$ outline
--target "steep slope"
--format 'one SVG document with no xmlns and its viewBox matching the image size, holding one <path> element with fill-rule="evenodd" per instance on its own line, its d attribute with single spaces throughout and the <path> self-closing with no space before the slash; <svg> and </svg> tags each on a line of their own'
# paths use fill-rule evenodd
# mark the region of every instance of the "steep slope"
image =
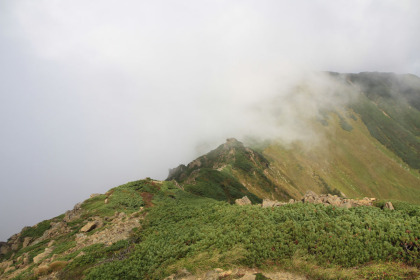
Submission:
<svg viewBox="0 0 420 280">
<path fill-rule="evenodd" d="M 299 279 L 338 279 L 360 279 L 373 278 L 386 272 L 391 279 L 416 279 L 420 274 L 420 208 L 406 203 L 395 203 L 396 211 L 364 206 L 347 209 L 308 203 L 293 203 L 278 207 L 263 208 L 259 205 L 232 205 L 226 202 L 191 194 L 181 189 L 173 183 L 147 179 L 126 184 L 112 189 L 103 195 L 95 195 L 62 215 L 27 228 L 8 241 L 14 247 L 9 253 L 0 256 L 0 279 L 168 279 L 195 279 L 264 279 L 264 275 L 285 275 Z M 277 270 L 288 270 L 299 276 L 281 273 Z"/>
<path fill-rule="evenodd" d="M 178 184 L 182 185 L 185 190 L 195 194 L 220 200 L 224 200 L 233 203 L 235 199 L 240 198 L 246 195 L 254 202 L 261 202 L 261 198 L 270 197 L 278 199 L 287 199 L 291 196 L 282 189 L 276 188 L 276 184 L 268 178 L 268 173 L 270 172 L 268 160 L 260 153 L 252 149 L 246 147 L 240 142 L 235 139 L 231 138 L 226 143 L 221 145 L 216 149 L 186 165 L 182 165 L 172 170 L 171 170 L 167 180 L 175 180 Z"/>
<path fill-rule="evenodd" d="M 167 180 L 173 180 L 186 190 L 195 194 L 231 202 L 245 195 L 249 196 L 253 202 L 257 202 L 264 198 L 286 201 L 291 198 L 298 199 L 308 190 L 313 190 L 319 193 L 329 193 L 358 198 L 367 196 L 388 199 L 396 199 L 420 203 L 420 174 L 372 136 L 360 116 L 350 109 L 346 111 L 329 113 L 323 123 L 315 121 L 311 125 L 317 129 L 321 141 L 317 145 L 308 147 L 303 142 L 297 142 L 292 145 L 284 145 L 280 142 L 271 141 L 257 147 L 261 152 L 246 147 L 239 141 L 231 139 L 208 154 L 197 159 L 186 166 L 182 165 L 172 171 Z M 346 125 L 343 129 L 343 121 Z"/>
<path fill-rule="evenodd" d="M 420 169 L 420 78 L 412 75 L 397 75 L 390 73 L 362 73 L 358 74 L 350 74 L 346 75 L 347 80 L 356 85 L 363 92 L 358 101 L 351 106 L 362 118 L 372 136 L 374 137 L 389 149 L 393 151 L 411 167 L 416 169 Z"/>
<path fill-rule="evenodd" d="M 265 148 L 263 154 L 269 161 L 274 174 L 278 174 L 277 177 L 268 177 L 296 198 L 309 189 L 319 192 L 333 193 L 337 194 L 341 192 L 350 197 L 372 197 L 397 199 L 420 203 L 420 176 L 418 171 L 410 167 L 372 136 L 359 116 L 349 110 L 340 114 L 330 114 L 328 121 L 328 125 L 314 124 L 322 134 L 322 143 L 317 146 L 308 148 L 304 143 L 297 143 L 287 148 L 280 144 L 274 143 Z M 339 124 L 343 119 L 352 127 L 351 132 L 345 129 Z"/>
</svg>

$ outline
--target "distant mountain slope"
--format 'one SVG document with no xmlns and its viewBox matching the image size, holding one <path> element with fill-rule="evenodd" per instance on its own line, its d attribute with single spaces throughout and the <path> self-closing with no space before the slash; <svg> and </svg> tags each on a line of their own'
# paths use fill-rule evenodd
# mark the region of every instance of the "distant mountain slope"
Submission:
<svg viewBox="0 0 420 280">
<path fill-rule="evenodd" d="M 416 107 L 420 99 L 420 79 L 411 75 L 400 75 L 382 73 L 339 74 L 330 72 L 332 78 L 360 93 L 346 106 L 330 108 L 319 113 L 319 118 L 308 121 L 308 127 L 317 132 L 319 142 L 315 145 L 297 141 L 295 143 L 286 145 L 280 141 L 253 142 L 251 146 L 258 147 L 259 152 L 245 147 L 237 140 L 231 140 L 208 154 L 197 159 L 186 166 L 182 165 L 173 171 L 167 179 L 173 179 L 193 193 L 231 202 L 242 194 L 246 194 L 245 188 L 252 193 L 251 197 L 268 198 L 283 200 L 298 198 L 309 189 L 322 193 L 344 194 L 353 197 L 372 197 L 397 199 L 420 203 L 420 175 L 418 169 L 420 165 L 420 112 Z"/>
<path fill-rule="evenodd" d="M 373 137 L 374 137 L 389 149 L 394 152 L 413 168 L 420 169 L 420 78 L 412 75 L 398 75 L 390 73 L 361 73 L 359 74 L 347 74 L 346 77 L 349 81 L 358 86 L 363 93 L 357 101 L 351 106 L 361 117 Z"/>
<path fill-rule="evenodd" d="M 171 171 L 167 180 L 174 180 L 183 186 L 185 190 L 195 194 L 220 200 L 224 200 L 233 203 L 235 199 L 240 198 L 246 195 L 254 202 L 261 202 L 261 198 L 274 196 L 275 198 L 286 199 L 291 196 L 281 189 L 276 189 L 276 185 L 267 176 L 269 164 L 266 158 L 256 151 L 246 147 L 240 142 L 233 138 L 228 140 L 225 144 L 221 145 L 216 149 L 188 164 L 188 166 L 182 165 Z"/>
</svg>

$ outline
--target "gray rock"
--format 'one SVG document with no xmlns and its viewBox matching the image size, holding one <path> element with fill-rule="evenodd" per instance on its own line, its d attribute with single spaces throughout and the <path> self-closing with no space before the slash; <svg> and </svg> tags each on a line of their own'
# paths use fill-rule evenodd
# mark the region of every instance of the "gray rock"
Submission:
<svg viewBox="0 0 420 280">
<path fill-rule="evenodd" d="M 81 208 L 82 202 L 80 202 L 76 204 L 72 210 L 66 211 L 65 216 L 63 219 L 65 222 L 69 222 L 74 220 L 80 217 L 82 210 Z"/>
<path fill-rule="evenodd" d="M 30 237 L 25 237 L 23 243 L 22 247 L 24 248 L 28 246 L 32 240 L 34 238 Z"/>
<path fill-rule="evenodd" d="M 319 197 L 315 192 L 311 191 L 307 191 L 302 199 L 303 202 L 306 203 L 322 203 L 322 202 Z"/>
<path fill-rule="evenodd" d="M 97 221 L 93 221 L 89 222 L 84 226 L 80 229 L 80 232 L 88 232 L 96 228 L 98 224 L 97 225 Z"/>
<path fill-rule="evenodd" d="M 0 242 L 0 253 L 1 255 L 5 255 L 10 252 L 11 249 L 8 243 L 4 242 Z"/>
<path fill-rule="evenodd" d="M 262 204 L 262 208 L 274 207 L 278 207 L 286 204 L 288 203 L 285 203 L 273 200 L 265 199 L 264 199 Z"/>
<path fill-rule="evenodd" d="M 235 204 L 243 206 L 241 205 L 251 205 L 252 203 L 247 196 L 244 196 L 244 197 L 240 199 L 236 199 L 235 202 Z"/>
<path fill-rule="evenodd" d="M 388 209 L 391 210 L 395 210 L 392 203 L 390 202 L 386 202 L 385 206 L 383 207 Z"/>
<path fill-rule="evenodd" d="M 41 253 L 33 258 L 34 263 L 39 263 L 50 254 L 53 250 L 53 248 L 46 248 L 44 252 L 42 253 Z"/>
<path fill-rule="evenodd" d="M 349 202 L 345 202 L 346 203 L 342 203 L 340 206 L 340 207 L 347 208 L 348 209 L 352 207 L 352 204 Z"/>
</svg>

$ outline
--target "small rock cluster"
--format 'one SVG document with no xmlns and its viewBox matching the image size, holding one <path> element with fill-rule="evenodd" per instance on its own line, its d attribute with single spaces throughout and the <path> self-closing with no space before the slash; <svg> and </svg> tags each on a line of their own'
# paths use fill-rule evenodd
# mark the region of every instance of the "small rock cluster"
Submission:
<svg viewBox="0 0 420 280">
<path fill-rule="evenodd" d="M 263 272 L 258 269 L 240 268 L 236 268 L 232 269 L 224 270 L 220 268 L 215 269 L 198 275 L 194 275 L 187 270 L 186 269 L 182 269 L 175 274 L 171 275 L 163 280 L 212 280 L 227 279 L 250 280 L 262 279 L 285 280 L 305 280 L 306 278 L 302 276 L 286 272 L 279 271 Z"/>
<path fill-rule="evenodd" d="M 295 201 L 294 199 L 290 199 L 289 202 L 281 202 L 274 200 L 264 199 L 262 203 L 262 208 L 277 207 L 282 206 L 287 204 L 298 203 L 309 203 L 329 205 L 337 207 L 349 208 L 353 207 L 364 206 L 373 206 L 373 202 L 377 199 L 373 198 L 353 199 L 343 198 L 336 195 L 327 194 L 323 194 L 319 195 L 312 191 L 307 191 L 301 200 Z M 235 200 L 235 204 L 240 205 L 252 205 L 251 201 L 245 195 L 243 198 Z M 391 210 L 395 210 L 391 202 L 387 202 L 384 207 Z"/>
<path fill-rule="evenodd" d="M 302 203 L 310 203 L 319 204 L 330 205 L 338 207 L 348 208 L 360 206 L 373 206 L 373 202 L 377 199 L 375 198 L 368 198 L 366 197 L 360 200 L 343 198 L 336 195 L 326 194 L 317 195 L 314 191 L 308 191 L 302 199 Z"/>
</svg>

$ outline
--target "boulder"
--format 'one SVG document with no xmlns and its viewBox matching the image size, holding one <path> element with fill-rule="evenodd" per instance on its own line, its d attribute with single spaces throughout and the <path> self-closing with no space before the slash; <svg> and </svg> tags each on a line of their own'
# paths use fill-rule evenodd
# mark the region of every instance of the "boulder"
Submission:
<svg viewBox="0 0 420 280">
<path fill-rule="evenodd" d="M 84 226 L 80 229 L 80 232 L 88 232 L 96 228 L 98 224 L 97 225 L 97 221 L 93 221 L 89 222 Z"/>
<path fill-rule="evenodd" d="M 325 203 L 333 206 L 340 206 L 342 204 L 342 200 L 339 197 L 335 196 L 327 195 L 326 200 L 325 198 Z"/>
<path fill-rule="evenodd" d="M 386 208 L 390 210 L 395 210 L 392 203 L 390 202 L 386 202 L 384 208 Z"/>
<path fill-rule="evenodd" d="M 94 193 L 90 195 L 90 198 L 93 198 L 101 195 L 102 194 L 96 193 Z"/>
<path fill-rule="evenodd" d="M 50 254 L 53 250 L 53 248 L 46 248 L 44 251 L 33 258 L 33 262 L 36 264 L 39 263 Z"/>
<path fill-rule="evenodd" d="M 235 204 L 243 206 L 241 205 L 251 205 L 252 203 L 247 196 L 242 197 L 241 199 L 237 199 L 235 200 Z"/>
<path fill-rule="evenodd" d="M 307 203 L 322 203 L 322 202 L 319 197 L 315 192 L 311 191 L 307 191 L 302 199 L 302 202 Z"/>
</svg>

